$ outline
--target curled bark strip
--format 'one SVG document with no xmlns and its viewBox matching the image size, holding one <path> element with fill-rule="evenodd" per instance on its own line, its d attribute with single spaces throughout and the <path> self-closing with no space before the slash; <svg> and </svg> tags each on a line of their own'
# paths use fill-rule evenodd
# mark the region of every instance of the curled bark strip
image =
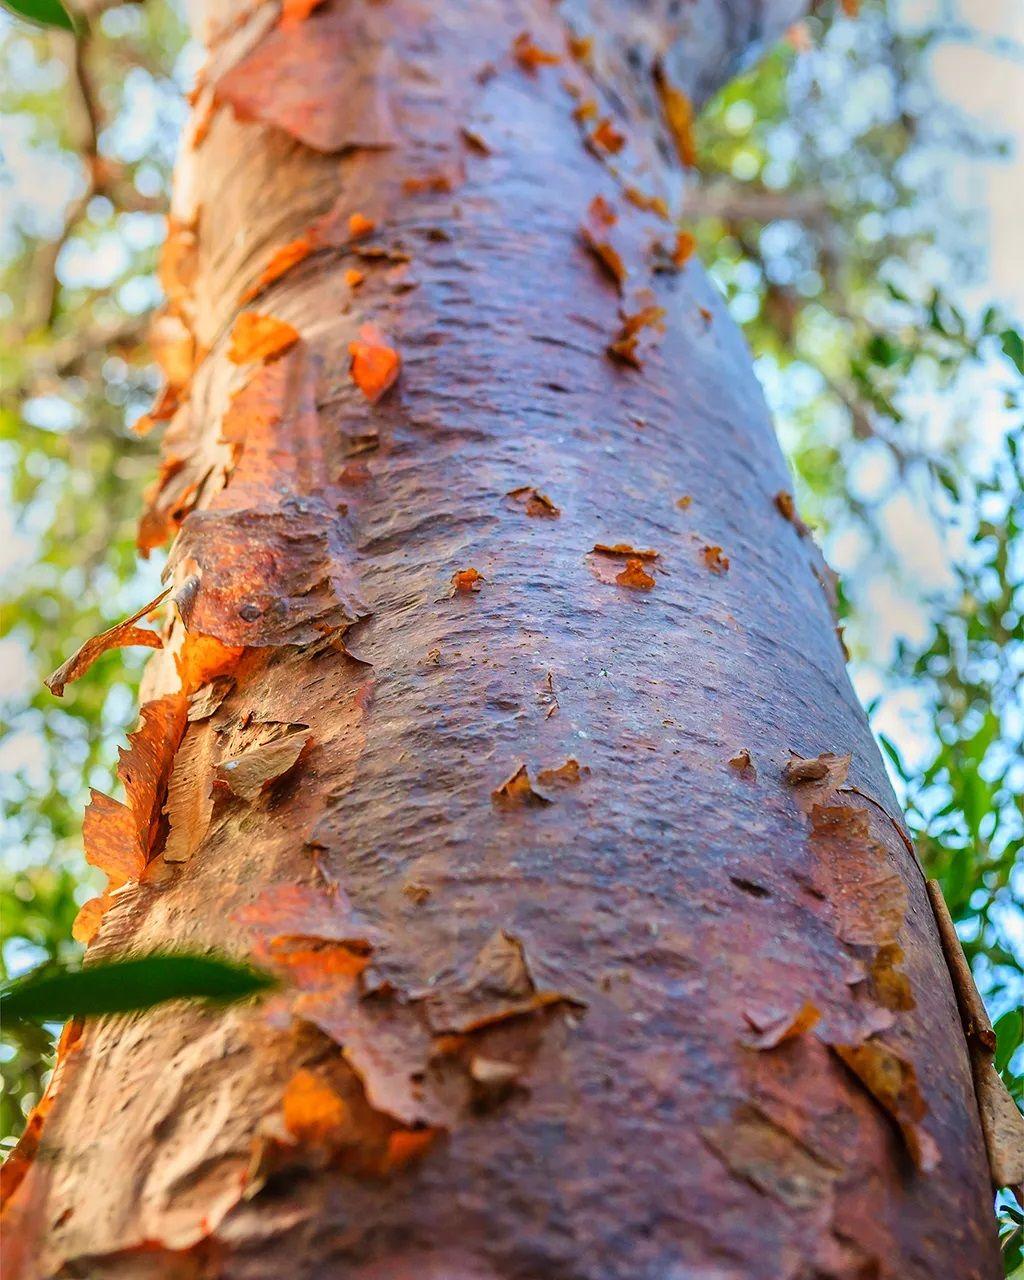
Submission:
<svg viewBox="0 0 1024 1280">
<path fill-rule="evenodd" d="M 1020 1188 L 1024 1180 L 1024 1116 L 1009 1093 L 990 1055 L 973 1045 L 971 1049 L 975 1090 L 987 1151 L 993 1187 Z"/>
<path fill-rule="evenodd" d="M 988 1014 L 976 985 L 939 884 L 936 880 L 927 880 L 926 885 L 947 964 L 951 975 L 965 1033 L 969 1040 L 990 1053 L 995 1051 L 996 1039 Z"/>
<path fill-rule="evenodd" d="M 88 640 L 43 682 L 54 696 L 62 697 L 65 686 L 82 677 L 97 659 L 112 649 L 131 646 L 162 647 L 163 641 L 159 633 L 136 626 L 137 622 L 158 607 L 171 592 L 168 587 L 130 617 L 99 635 Z"/>
<path fill-rule="evenodd" d="M 951 976 L 971 1057 L 974 1085 L 994 1187 L 1019 1186 L 1024 1180 L 1024 1117 L 1009 1093 L 993 1062 L 996 1038 L 938 882 L 929 879 L 927 890 L 934 914 L 943 950 Z"/>
<path fill-rule="evenodd" d="M 160 812 L 175 752 L 184 730 L 187 706 L 184 694 L 176 693 L 143 705 L 140 728 L 128 735 L 128 749 L 119 748 L 118 777 L 126 791 L 125 805 L 95 790 L 85 816 L 84 829 L 85 856 L 88 862 L 106 873 L 114 885 L 138 879 L 146 867 L 156 834 L 154 824 Z"/>
</svg>

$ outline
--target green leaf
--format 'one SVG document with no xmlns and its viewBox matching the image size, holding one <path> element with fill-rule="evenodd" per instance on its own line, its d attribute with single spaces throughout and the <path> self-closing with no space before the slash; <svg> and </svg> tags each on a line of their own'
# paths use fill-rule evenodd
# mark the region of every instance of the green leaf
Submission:
<svg viewBox="0 0 1024 1280">
<path fill-rule="evenodd" d="M 996 1069 L 1001 1072 L 1005 1070 L 1010 1060 L 1021 1045 L 1024 1028 L 1024 1018 L 1019 1010 L 1014 1009 L 1006 1012 L 993 1024 L 996 1037 L 995 1062 Z"/>
<path fill-rule="evenodd" d="M 268 973 L 227 960 L 180 954 L 153 954 L 143 957 L 93 964 L 79 971 L 39 977 L 30 975 L 0 992 L 0 1015 L 16 1020 L 61 1021 L 74 1016 L 94 1016 L 143 1010 L 168 1000 L 201 998 L 229 1004 L 276 985 Z"/>
<path fill-rule="evenodd" d="M 877 733 L 878 740 L 884 752 L 889 758 L 901 779 L 905 782 L 910 781 L 910 775 L 904 763 L 896 746 L 889 737 L 881 733 Z"/>
<path fill-rule="evenodd" d="M 880 333 L 874 333 L 867 344 L 866 353 L 868 358 L 871 362 L 884 368 L 892 367 L 903 356 L 903 348 L 887 335 Z"/>
<path fill-rule="evenodd" d="M 0 0 L 0 5 L 16 16 L 39 26 L 59 28 L 71 32 L 75 30 L 74 23 L 66 10 L 59 0 Z"/>
<path fill-rule="evenodd" d="M 1005 329 L 1000 336 L 1003 352 L 1023 376 L 1024 374 L 1024 340 L 1015 329 Z"/>
</svg>

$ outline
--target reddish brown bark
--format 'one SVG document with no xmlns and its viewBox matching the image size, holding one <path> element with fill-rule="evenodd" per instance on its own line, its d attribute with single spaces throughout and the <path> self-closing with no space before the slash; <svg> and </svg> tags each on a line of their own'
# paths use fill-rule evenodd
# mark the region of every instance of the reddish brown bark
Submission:
<svg viewBox="0 0 1024 1280">
<path fill-rule="evenodd" d="M 600 1280 L 995 1277 L 998 1270 L 986 1162 L 960 1018 L 923 881 L 842 660 L 819 558 L 785 495 L 790 486 L 746 350 L 714 292 L 660 213 L 677 199 L 689 99 L 703 98 L 751 43 L 794 17 L 785 4 L 597 5 L 482 0 L 329 0 L 311 12 L 210 6 L 217 38 L 197 101 L 199 144 L 181 162 L 166 267 L 176 400 L 144 544 L 182 525 L 170 563 L 178 612 L 148 673 L 144 699 L 191 709 L 147 793 L 132 796 L 132 858 L 105 852 L 114 888 L 85 915 L 91 957 L 159 947 L 217 947 L 276 967 L 286 985 L 269 1003 L 219 1012 L 176 1007 L 96 1023 L 69 1037 L 56 1084 L 11 1175 L 12 1254 L 23 1275 Z M 180 376 L 183 350 L 202 357 L 190 382 Z"/>
</svg>

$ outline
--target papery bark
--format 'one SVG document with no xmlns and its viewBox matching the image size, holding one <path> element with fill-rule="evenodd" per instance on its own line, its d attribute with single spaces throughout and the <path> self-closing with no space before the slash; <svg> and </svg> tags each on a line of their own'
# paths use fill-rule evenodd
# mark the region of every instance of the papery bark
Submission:
<svg viewBox="0 0 1024 1280">
<path fill-rule="evenodd" d="M 820 557 L 785 499 L 791 487 L 744 344 L 713 287 L 673 241 L 684 181 L 679 119 L 799 14 L 796 3 L 440 0 L 331 0 L 278 26 L 278 8 L 211 2 L 200 25 L 212 48 L 196 103 L 205 127 L 180 162 L 164 283 L 199 361 L 169 430 L 153 537 L 182 524 L 169 567 L 177 608 L 145 681 L 147 701 L 185 689 L 192 706 L 153 812 L 145 871 L 106 898 L 89 957 L 170 947 L 219 949 L 274 967 L 286 984 L 270 1002 L 220 1011 L 174 1006 L 88 1025 L 67 1052 L 9 1208 L 15 1275 L 479 1280 L 775 1280 L 998 1275 L 989 1180 L 966 1046 L 924 882 L 844 664 Z M 259 358 L 232 345 L 240 310 L 274 318 L 300 336 Z"/>
</svg>

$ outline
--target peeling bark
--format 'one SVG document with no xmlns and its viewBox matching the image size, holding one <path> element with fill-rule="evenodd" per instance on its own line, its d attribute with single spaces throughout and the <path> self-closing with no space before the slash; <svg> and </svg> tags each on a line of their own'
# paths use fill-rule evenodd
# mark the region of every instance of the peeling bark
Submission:
<svg viewBox="0 0 1024 1280">
<path fill-rule="evenodd" d="M 277 8 L 209 0 L 209 58 L 195 102 L 203 124 L 180 163 L 164 275 L 170 314 L 189 336 L 174 347 L 177 400 L 144 546 L 179 531 L 168 570 L 176 607 L 143 684 L 145 736 L 155 707 L 170 709 L 161 756 L 136 785 L 127 817 L 100 807 L 91 823 L 113 883 L 84 915 L 90 958 L 167 947 L 217 947 L 275 968 L 283 988 L 264 1004 L 219 1011 L 174 1006 L 88 1024 L 72 1040 L 12 1169 L 6 1238 L 11 1275 L 416 1280 L 734 1280 L 995 1278 L 998 1259 L 970 1061 L 925 886 L 842 660 L 819 558 L 788 502 L 789 482 L 743 342 L 665 213 L 679 205 L 687 110 L 797 14 L 785 0 L 699 0 L 691 5 L 480 0 L 335 0 Z"/>
</svg>

